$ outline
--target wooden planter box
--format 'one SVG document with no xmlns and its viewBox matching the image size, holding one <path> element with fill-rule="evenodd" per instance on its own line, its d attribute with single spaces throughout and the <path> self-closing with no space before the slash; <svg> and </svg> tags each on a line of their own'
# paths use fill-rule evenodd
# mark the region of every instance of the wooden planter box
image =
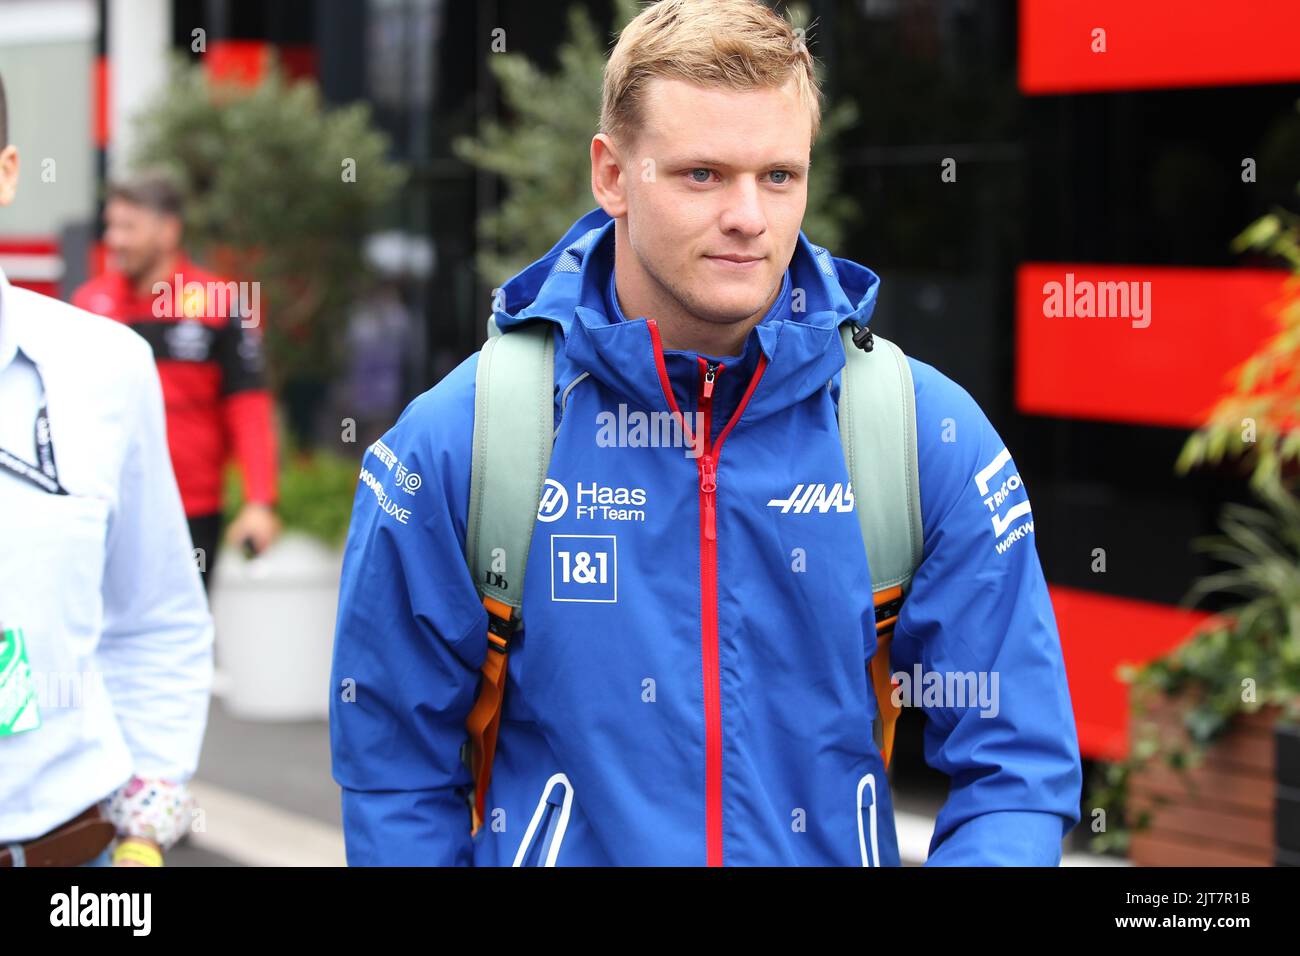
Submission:
<svg viewBox="0 0 1300 956">
<path fill-rule="evenodd" d="M 1146 808 L 1152 813 L 1150 828 L 1133 833 L 1129 855 L 1135 866 L 1273 866 L 1276 858 L 1275 803 L 1277 795 L 1275 726 L 1280 710 L 1267 707 L 1256 714 L 1237 716 L 1229 730 L 1205 751 L 1202 764 L 1184 774 L 1156 761 L 1131 777 L 1129 796 L 1129 820 Z M 1156 694 L 1145 714 L 1131 717 L 1132 739 L 1136 740 L 1144 724 L 1155 724 L 1162 739 L 1187 741 L 1179 702 Z M 1157 798 L 1169 800 L 1161 806 Z"/>
</svg>

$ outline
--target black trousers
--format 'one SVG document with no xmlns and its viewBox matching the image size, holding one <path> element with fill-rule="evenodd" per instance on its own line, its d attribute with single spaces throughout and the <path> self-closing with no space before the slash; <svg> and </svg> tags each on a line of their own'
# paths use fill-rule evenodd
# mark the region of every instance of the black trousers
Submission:
<svg viewBox="0 0 1300 956">
<path fill-rule="evenodd" d="M 193 547 L 201 553 L 195 557 L 200 570 L 205 590 L 210 590 L 211 573 L 214 568 L 221 538 L 222 513 L 217 512 L 209 514 L 189 516 L 188 521 Z"/>
</svg>

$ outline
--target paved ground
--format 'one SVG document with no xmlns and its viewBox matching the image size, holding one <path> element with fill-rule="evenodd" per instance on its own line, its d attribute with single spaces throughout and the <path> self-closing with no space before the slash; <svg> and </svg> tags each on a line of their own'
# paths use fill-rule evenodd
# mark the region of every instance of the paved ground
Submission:
<svg viewBox="0 0 1300 956">
<path fill-rule="evenodd" d="M 254 722 L 233 717 L 217 697 L 212 700 L 198 774 L 192 786 L 202 813 L 197 830 L 167 856 L 169 865 L 187 866 L 236 865 L 343 865 L 344 860 L 338 790 L 330 775 L 328 732 L 326 721 Z"/>
</svg>

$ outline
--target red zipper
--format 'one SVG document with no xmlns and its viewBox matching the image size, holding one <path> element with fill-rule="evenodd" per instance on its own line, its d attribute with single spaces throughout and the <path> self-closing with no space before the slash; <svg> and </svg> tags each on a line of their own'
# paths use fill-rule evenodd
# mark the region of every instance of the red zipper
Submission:
<svg viewBox="0 0 1300 956">
<path fill-rule="evenodd" d="M 712 426 L 712 397 L 716 376 L 726 366 L 699 358 L 700 380 L 699 408 L 702 415 L 702 453 L 698 459 L 700 518 L 700 549 L 703 689 L 706 741 L 706 858 L 708 866 L 721 866 L 723 861 L 722 796 L 722 737 L 718 635 L 717 567 L 717 465 L 724 441 L 743 413 L 766 367 L 766 355 L 760 354 L 754 373 L 735 411 L 715 443 L 711 440 Z M 694 445 L 695 440 L 677 404 L 667 375 L 657 323 L 652 319 L 647 322 L 654 348 L 656 367 L 668 406 L 679 422 L 687 441 Z"/>
</svg>

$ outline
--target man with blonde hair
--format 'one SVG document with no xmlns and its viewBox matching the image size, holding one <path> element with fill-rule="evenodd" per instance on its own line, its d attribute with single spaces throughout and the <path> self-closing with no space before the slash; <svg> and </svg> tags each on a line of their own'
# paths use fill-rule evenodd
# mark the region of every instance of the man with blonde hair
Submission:
<svg viewBox="0 0 1300 956">
<path fill-rule="evenodd" d="M 1057 865 L 1063 836 L 1079 819 L 1081 766 L 1059 639 L 1035 546 L 1028 497 L 1008 449 L 963 388 L 865 329 L 880 285 L 872 271 L 814 245 L 801 231 L 820 93 L 801 33 L 753 0 L 663 0 L 648 7 L 623 30 L 606 66 L 600 130 L 589 143 L 595 209 L 500 291 L 489 344 L 415 401 L 364 457 L 345 560 L 336 637 L 331 735 L 351 864 L 594 865 L 899 865 L 887 769 L 896 707 L 914 705 L 926 713 L 925 759 L 953 779 L 930 845 L 930 864 Z M 522 553 L 494 527 L 507 520 L 498 490 L 511 482 L 538 506 Z M 905 423 L 872 445 L 849 445 L 879 420 Z M 899 384 L 864 405 L 859 388 L 873 376 Z M 544 355 L 540 390 L 520 355 Z M 662 436 L 643 422 L 672 420 Z"/>
</svg>

